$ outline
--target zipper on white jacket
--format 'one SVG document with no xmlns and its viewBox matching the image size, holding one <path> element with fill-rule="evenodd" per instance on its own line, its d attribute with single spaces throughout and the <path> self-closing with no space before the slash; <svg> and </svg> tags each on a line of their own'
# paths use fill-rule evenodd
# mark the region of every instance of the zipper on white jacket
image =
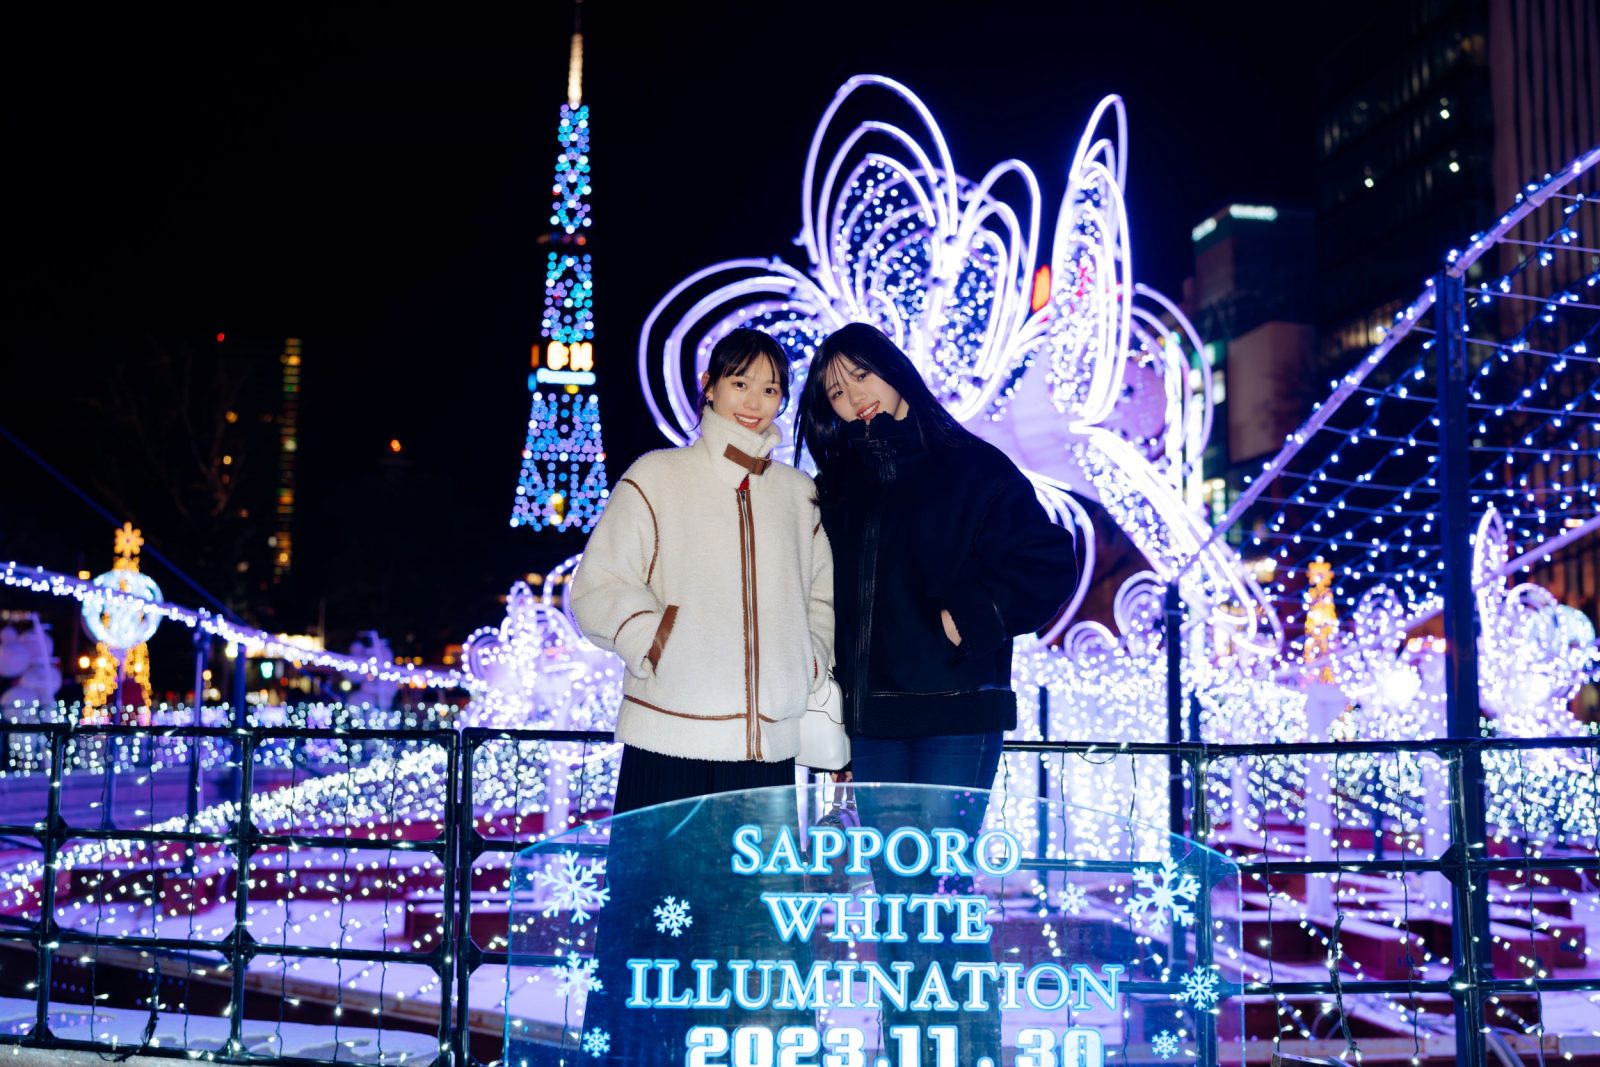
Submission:
<svg viewBox="0 0 1600 1067">
<path fill-rule="evenodd" d="M 746 707 L 746 760 L 762 760 L 759 714 L 759 632 L 755 548 L 755 530 L 749 492 L 749 478 L 747 474 L 735 491 L 739 510 L 743 609 L 744 615 Z"/>
</svg>

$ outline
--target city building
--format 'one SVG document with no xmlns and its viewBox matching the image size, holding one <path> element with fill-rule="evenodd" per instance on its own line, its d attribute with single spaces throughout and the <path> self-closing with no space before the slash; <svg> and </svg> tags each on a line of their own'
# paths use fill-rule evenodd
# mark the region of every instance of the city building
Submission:
<svg viewBox="0 0 1600 1067">
<path fill-rule="evenodd" d="M 1310 372 L 1315 356 L 1315 289 L 1312 265 L 1312 219 L 1309 211 L 1266 205 L 1233 204 L 1202 221 L 1192 231 L 1196 271 L 1185 292 L 1185 303 L 1212 363 L 1210 389 L 1215 410 L 1212 434 L 1204 458 L 1204 500 L 1211 522 L 1219 521 L 1243 486 L 1243 477 L 1259 470 L 1261 460 L 1281 447 L 1286 435 L 1301 424 L 1320 384 Z"/>
<path fill-rule="evenodd" d="M 1319 357 L 1334 372 L 1379 341 L 1396 314 L 1441 267 L 1448 251 L 1494 221 L 1529 179 L 1558 168 L 1600 141 L 1600 12 L 1590 0 L 1556 0 L 1532 5 L 1506 0 L 1407 0 L 1366 9 L 1330 8 L 1327 45 L 1318 62 L 1316 208 Z"/>
</svg>

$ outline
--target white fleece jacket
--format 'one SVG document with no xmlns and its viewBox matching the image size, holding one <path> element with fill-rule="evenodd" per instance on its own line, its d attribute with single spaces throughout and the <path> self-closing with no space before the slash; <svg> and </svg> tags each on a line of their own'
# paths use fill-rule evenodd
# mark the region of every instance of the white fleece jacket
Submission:
<svg viewBox="0 0 1600 1067">
<path fill-rule="evenodd" d="M 774 428 L 759 435 L 707 409 L 698 439 L 689 446 L 645 454 L 615 485 L 574 577 L 569 604 L 590 641 L 621 656 L 627 670 L 615 736 L 624 743 L 661 754 L 712 760 L 777 762 L 797 755 L 799 718 L 806 712 L 808 695 L 824 686 L 833 659 L 832 554 L 820 521 L 812 479 L 793 467 L 766 459 L 781 437 Z"/>
</svg>

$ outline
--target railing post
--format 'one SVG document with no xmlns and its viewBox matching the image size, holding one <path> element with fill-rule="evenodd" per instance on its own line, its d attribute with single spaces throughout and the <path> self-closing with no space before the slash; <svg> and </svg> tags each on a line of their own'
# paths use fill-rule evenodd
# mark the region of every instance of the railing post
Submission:
<svg viewBox="0 0 1600 1067">
<path fill-rule="evenodd" d="M 199 757 L 200 737 L 190 736 L 188 746 L 188 753 L 185 810 L 186 816 L 185 832 L 195 833 L 195 820 L 201 806 L 201 779 Z M 194 679 L 194 696 L 191 709 L 192 718 L 191 727 L 198 728 L 204 726 L 202 711 L 204 703 L 205 681 L 204 675 L 210 658 L 211 635 L 198 627 L 195 634 L 196 659 Z M 198 871 L 198 849 L 190 847 L 191 858 L 194 862 L 192 869 Z"/>
<path fill-rule="evenodd" d="M 232 678 L 232 725 L 237 729 L 245 729 L 249 726 L 247 701 L 248 675 L 248 658 L 245 647 L 242 643 L 237 646 L 238 654 L 235 659 L 235 667 Z"/>
<path fill-rule="evenodd" d="M 1183 741 L 1183 715 L 1184 707 L 1181 671 L 1183 606 L 1180 588 L 1180 576 L 1175 576 L 1167 587 L 1164 600 L 1165 622 L 1167 701 L 1167 743 L 1178 744 Z M 1184 761 L 1180 753 L 1169 754 L 1169 831 L 1176 836 L 1184 836 Z"/>
<path fill-rule="evenodd" d="M 44 874 L 40 890 L 40 916 L 38 926 L 38 951 L 36 989 L 36 1020 L 30 1035 L 30 1043 L 47 1045 L 55 1039 L 49 1025 L 49 1008 L 51 992 L 53 958 L 60 930 L 55 918 L 57 877 L 60 845 L 65 837 L 61 814 L 61 793 L 64 781 L 65 751 L 73 732 L 70 723 L 47 725 L 50 753 L 49 791 L 46 801 L 46 816 L 40 837 L 44 859 Z"/>
<path fill-rule="evenodd" d="M 257 837 L 253 823 L 252 799 L 255 749 L 258 740 L 253 731 L 235 730 L 234 734 L 240 763 L 240 791 L 234 835 L 234 849 L 236 866 L 234 928 L 224 943 L 231 967 L 231 997 L 227 1051 L 230 1057 L 241 1057 L 245 1051 L 243 1040 L 246 971 L 253 956 L 255 942 L 248 930 L 249 910 L 249 872 Z"/>
<path fill-rule="evenodd" d="M 470 1067 L 473 1063 L 470 1039 L 470 982 L 476 963 L 471 929 L 472 869 L 478 853 L 475 836 L 477 832 L 474 797 L 474 761 L 480 735 L 471 728 L 461 731 L 459 757 L 459 797 L 457 805 L 456 851 L 459 882 L 457 886 L 457 908 L 446 934 L 450 941 L 456 977 L 456 1024 L 454 1028 L 455 1067 Z M 514 933 L 509 924 L 515 920 L 515 888 L 513 883 L 508 899 L 508 950 Z M 520 817 L 520 811 L 513 806 L 513 820 Z M 458 788 L 454 781 L 449 788 Z"/>
<path fill-rule="evenodd" d="M 194 695 L 192 704 L 193 726 L 203 726 L 201 710 L 204 704 L 205 694 L 205 672 L 209 663 L 211 646 L 211 634 L 197 627 L 194 637 L 195 651 L 196 655 L 194 673 Z"/>
<path fill-rule="evenodd" d="M 1481 739 L 1477 653 L 1477 622 L 1472 575 L 1472 514 L 1469 504 L 1469 440 L 1471 429 L 1468 396 L 1469 379 L 1464 280 L 1445 271 L 1436 277 L 1436 380 L 1439 384 L 1439 441 L 1443 623 L 1446 646 L 1445 677 L 1448 734 L 1452 739 Z M 1474 861 L 1481 861 L 1486 835 L 1482 754 L 1475 744 L 1457 752 L 1452 777 L 1451 853 L 1455 863 L 1448 875 L 1453 883 L 1452 951 L 1457 969 L 1453 976 L 1457 1063 L 1464 1066 L 1485 1063 L 1484 983 L 1492 978 L 1486 886 L 1479 886 Z"/>
<path fill-rule="evenodd" d="M 1049 720 L 1051 711 L 1049 688 L 1042 684 L 1037 687 L 1037 693 L 1039 712 L 1039 727 L 1041 740 L 1047 742 L 1051 741 Z M 1045 759 L 1041 758 L 1038 762 L 1038 797 L 1047 798 L 1050 778 Z"/>
<path fill-rule="evenodd" d="M 441 986 L 439 1045 L 440 1062 L 448 1067 L 466 1063 L 457 1046 L 466 1039 L 456 1026 L 453 1000 L 456 963 L 459 947 L 456 937 L 456 905 L 457 877 L 466 880 L 470 892 L 471 871 L 460 868 L 460 844 L 458 831 L 460 807 L 457 785 L 460 772 L 460 734 L 452 730 L 444 731 L 446 770 L 441 826 L 444 839 L 441 931 L 443 942 L 439 974 Z"/>
</svg>

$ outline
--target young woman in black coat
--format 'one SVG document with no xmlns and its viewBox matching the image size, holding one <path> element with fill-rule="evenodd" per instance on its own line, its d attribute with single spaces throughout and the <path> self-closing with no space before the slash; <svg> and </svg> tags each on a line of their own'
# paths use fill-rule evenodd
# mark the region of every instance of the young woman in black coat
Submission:
<svg viewBox="0 0 1600 1067">
<path fill-rule="evenodd" d="M 1016 726 L 1016 698 L 1011 686 L 1012 638 L 1046 626 L 1075 589 L 1078 559 L 1072 535 L 1051 521 L 1026 478 L 1003 452 L 962 428 L 937 401 L 909 359 L 885 334 L 868 324 L 847 325 L 827 337 L 815 355 L 802 393 L 797 446 L 807 447 L 817 466 L 822 521 L 834 550 L 836 676 L 842 688 L 854 780 L 990 788 L 998 767 L 1002 734 Z"/>
<path fill-rule="evenodd" d="M 886 835 L 897 827 L 958 828 L 974 839 L 980 831 L 987 804 L 965 791 L 990 789 L 995 780 L 1004 732 L 1015 727 L 1018 713 L 1011 683 L 1012 638 L 1045 626 L 1069 599 L 1078 577 L 1073 536 L 1050 520 L 1028 480 L 1002 452 L 962 428 L 938 403 L 904 352 L 873 326 L 853 323 L 830 334 L 815 354 L 802 395 L 798 439 L 817 463 L 821 517 L 834 553 L 835 656 L 855 781 L 957 787 L 958 791 L 859 791 L 862 820 Z M 884 1007 L 885 1026 L 917 1026 L 923 1063 L 945 1062 L 931 1040 L 931 1027 L 955 1025 L 958 1063 L 1000 1062 L 1003 1042 L 999 1009 L 951 1014 Z M 925 944 L 918 939 L 877 945 L 879 966 L 911 963 L 913 990 L 937 963 L 993 963 L 988 944 Z M 875 860 L 873 880 L 879 894 L 970 893 L 963 878 L 942 884 L 930 874 L 902 876 Z"/>
</svg>

